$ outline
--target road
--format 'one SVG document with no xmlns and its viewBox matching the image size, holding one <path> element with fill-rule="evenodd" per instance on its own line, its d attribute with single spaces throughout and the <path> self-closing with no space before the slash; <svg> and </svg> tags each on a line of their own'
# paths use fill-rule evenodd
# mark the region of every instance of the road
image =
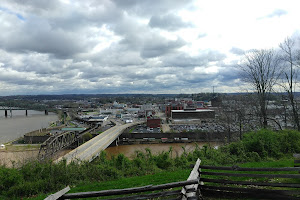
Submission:
<svg viewBox="0 0 300 200">
<path fill-rule="evenodd" d="M 64 159 L 66 160 L 68 165 L 71 161 L 88 161 L 90 162 L 99 155 L 101 151 L 105 150 L 111 143 L 115 141 L 124 130 L 129 127 L 132 126 L 143 123 L 144 122 L 137 122 L 128 124 L 121 125 L 117 125 L 107 130 L 78 147 L 62 157 L 61 157 L 54 162 L 58 162 Z"/>
</svg>

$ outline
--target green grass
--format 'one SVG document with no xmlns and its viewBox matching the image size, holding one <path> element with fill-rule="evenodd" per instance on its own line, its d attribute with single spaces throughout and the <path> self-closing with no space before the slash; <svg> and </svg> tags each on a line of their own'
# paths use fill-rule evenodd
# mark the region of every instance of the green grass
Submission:
<svg viewBox="0 0 300 200">
<path fill-rule="evenodd" d="M 253 162 L 251 162 L 243 163 L 238 166 L 243 167 L 247 167 L 251 168 L 260 167 L 262 168 L 267 167 L 294 167 L 294 160 L 292 159 L 280 159 L 282 160 L 270 161 Z"/>
<path fill-rule="evenodd" d="M 158 185 L 166 183 L 181 181 L 187 180 L 188 177 L 192 169 L 188 169 L 186 170 L 180 170 L 172 172 L 162 172 L 155 174 L 151 174 L 143 176 L 139 176 L 126 178 L 122 178 L 117 180 L 101 182 L 87 183 L 82 183 L 71 189 L 70 193 L 82 192 L 91 191 L 107 190 L 112 189 L 119 189 L 135 187 L 150 185 Z"/>
<path fill-rule="evenodd" d="M 132 133 L 135 129 L 136 128 L 131 128 L 129 131 L 129 133 Z"/>
<path fill-rule="evenodd" d="M 120 189 L 127 188 L 144 186 L 149 185 L 157 185 L 174 182 L 187 180 L 188 177 L 192 169 L 184 169 L 186 170 L 181 170 L 160 172 L 155 174 L 151 174 L 142 176 L 138 176 L 126 178 L 122 178 L 115 180 L 110 181 L 94 182 L 82 182 L 74 186 L 71 186 L 69 193 L 73 193 L 93 191 L 98 191 L 114 189 Z M 257 167 L 293 167 L 293 159 L 283 159 L 282 160 L 272 161 L 254 162 L 242 163 L 237 166 L 241 167 L 248 167 L 252 168 Z M 35 197 L 24 199 L 25 200 L 41 200 L 51 194 L 42 194 Z M 252 181 L 267 181 L 263 178 L 252 178 Z M 245 180 L 248 178 L 241 178 L 235 177 L 234 180 Z M 220 170 L 212 170 L 214 171 L 223 172 L 227 172 Z M 258 172 L 246 172 L 249 173 L 260 173 Z M 246 173 L 244 172 L 234 172 L 237 173 Z M 285 181 L 281 179 L 277 181 Z M 277 172 L 269 172 L 272 173 L 279 173 Z M 298 180 L 294 183 L 299 183 Z M 202 171 L 208 171 L 207 169 Z M 208 199 L 214 199 L 213 197 Z M 261 173 L 266 173 L 265 171 Z"/>
<path fill-rule="evenodd" d="M 98 191 L 114 189 L 120 189 L 150 185 L 159 185 L 161 184 L 175 182 L 187 180 L 188 177 L 192 169 L 187 169 L 185 170 L 181 170 L 166 172 L 162 172 L 154 174 L 151 174 L 143 176 L 139 176 L 126 178 L 122 178 L 117 180 L 110 181 L 96 182 L 82 182 L 75 186 L 70 186 L 72 187 L 70 191 L 67 193 L 73 193 L 93 191 Z M 29 198 L 25 198 L 22 200 L 41 200 L 45 198 L 51 194 L 42 194 L 37 196 Z M 90 198 L 88 199 L 92 199 L 94 198 Z"/>
</svg>

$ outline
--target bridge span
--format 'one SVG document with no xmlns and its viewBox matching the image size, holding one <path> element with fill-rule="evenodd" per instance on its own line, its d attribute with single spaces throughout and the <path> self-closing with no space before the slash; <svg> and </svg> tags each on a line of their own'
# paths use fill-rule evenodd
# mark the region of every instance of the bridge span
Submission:
<svg viewBox="0 0 300 200">
<path fill-rule="evenodd" d="M 95 137 L 80 146 L 63 156 L 56 160 L 55 162 L 58 162 L 64 159 L 66 160 L 67 164 L 68 164 L 73 161 L 88 161 L 90 162 L 97 157 L 100 153 L 100 152 L 104 150 L 121 135 L 126 128 L 139 124 L 144 123 L 144 121 L 139 121 L 141 122 L 129 123 L 131 124 L 118 125 L 118 124 Z"/>
</svg>

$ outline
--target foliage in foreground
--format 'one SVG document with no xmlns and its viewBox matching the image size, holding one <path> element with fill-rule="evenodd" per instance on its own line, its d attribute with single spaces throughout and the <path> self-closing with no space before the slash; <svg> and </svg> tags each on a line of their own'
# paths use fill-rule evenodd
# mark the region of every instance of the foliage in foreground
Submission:
<svg viewBox="0 0 300 200">
<path fill-rule="evenodd" d="M 185 152 L 180 156 L 173 158 L 172 147 L 169 151 L 154 155 L 151 153 L 150 149 L 146 149 L 145 152 L 137 151 L 133 159 L 129 159 L 122 154 L 115 156 L 107 160 L 105 152 L 102 152 L 98 158 L 92 163 L 84 162 L 79 164 L 75 162 L 67 165 L 65 161 L 55 164 L 51 162 L 43 163 L 34 162 L 26 164 L 19 169 L 13 168 L 0 167 L 0 197 L 22 197 L 51 192 L 59 190 L 67 185 L 74 185 L 84 182 L 99 182 L 119 179 L 123 177 L 130 177 L 157 173 L 165 170 L 174 171 L 189 168 L 190 164 L 194 164 L 197 158 L 201 158 L 203 163 L 209 165 L 231 165 L 243 162 L 274 160 L 292 156 L 292 153 L 300 153 L 300 132 L 294 131 L 287 131 L 275 132 L 268 130 L 259 130 L 261 131 L 245 134 L 241 141 L 228 144 L 216 149 L 207 145 L 202 148 L 196 147 L 193 152 Z"/>
</svg>

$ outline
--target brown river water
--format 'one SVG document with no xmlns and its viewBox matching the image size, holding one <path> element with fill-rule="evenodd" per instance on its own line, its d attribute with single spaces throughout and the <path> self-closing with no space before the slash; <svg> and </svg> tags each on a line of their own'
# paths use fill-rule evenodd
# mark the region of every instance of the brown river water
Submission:
<svg viewBox="0 0 300 200">
<path fill-rule="evenodd" d="M 178 143 L 148 144 L 142 144 L 126 145 L 111 147 L 109 147 L 105 150 L 108 156 L 109 157 L 117 155 L 121 153 L 125 155 L 127 157 L 132 158 L 135 154 L 136 151 L 140 151 L 145 152 L 145 149 L 148 148 L 151 150 L 152 154 L 156 154 L 160 153 L 164 151 L 165 152 L 170 150 L 170 147 L 172 147 L 172 155 L 173 157 L 180 156 L 184 151 L 189 152 L 195 150 L 196 146 L 202 147 L 203 145 L 208 144 L 216 148 L 218 148 L 223 143 L 215 142 L 198 142 L 194 143 Z"/>
</svg>

